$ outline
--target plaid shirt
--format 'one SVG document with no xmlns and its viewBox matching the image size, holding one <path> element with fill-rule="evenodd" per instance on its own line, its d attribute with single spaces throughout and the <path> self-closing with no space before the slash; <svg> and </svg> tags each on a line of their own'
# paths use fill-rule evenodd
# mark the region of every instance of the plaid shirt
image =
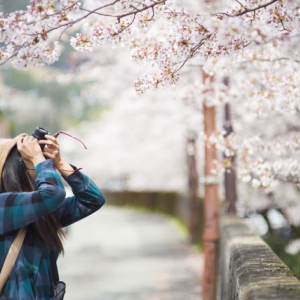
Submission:
<svg viewBox="0 0 300 300">
<path fill-rule="evenodd" d="M 4 261 L 8 252 L 9 248 L 15 237 L 19 229 L 41 218 L 51 212 L 55 215 L 63 227 L 67 226 L 91 214 L 100 208 L 105 203 L 105 198 L 93 182 L 85 175 L 78 171 L 64 178 L 71 187 L 73 192 L 74 196 L 65 198 L 66 195 L 61 177 L 56 172 L 54 168 L 52 158 L 38 164 L 35 168 L 37 175 L 36 183 L 38 187 L 38 191 L 28 192 L 10 192 L 0 194 L 0 231 L 0 265 L 3 266 Z M 46 248 L 42 250 L 34 239 L 31 238 L 28 231 L 25 239 L 10 276 L 1 295 L 0 300 L 5 300 L 9 299 L 14 300 L 47 300 L 51 299 L 53 291 L 53 281 L 51 271 L 50 254 L 50 250 Z M 55 251 L 56 259 L 58 256 L 58 250 Z"/>
</svg>

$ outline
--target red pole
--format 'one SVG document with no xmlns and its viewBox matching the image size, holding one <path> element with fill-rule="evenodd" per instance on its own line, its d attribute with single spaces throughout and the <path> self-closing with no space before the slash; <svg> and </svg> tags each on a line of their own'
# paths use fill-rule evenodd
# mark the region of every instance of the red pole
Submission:
<svg viewBox="0 0 300 300">
<path fill-rule="evenodd" d="M 216 300 L 216 295 L 217 278 L 218 250 L 219 226 L 219 210 L 218 187 L 217 177 L 211 172 L 214 167 L 214 161 L 217 159 L 215 146 L 209 143 L 208 138 L 205 141 L 205 185 L 204 192 L 205 190 L 204 205 L 204 231 L 203 236 L 204 258 L 203 289 L 202 293 L 203 297 L 203 300 Z M 207 138 L 215 131 L 215 106 L 207 106 L 204 99 L 203 105 L 204 123 L 204 131 Z M 203 82 L 210 81 L 210 82 L 214 79 L 204 72 L 202 72 Z"/>
</svg>

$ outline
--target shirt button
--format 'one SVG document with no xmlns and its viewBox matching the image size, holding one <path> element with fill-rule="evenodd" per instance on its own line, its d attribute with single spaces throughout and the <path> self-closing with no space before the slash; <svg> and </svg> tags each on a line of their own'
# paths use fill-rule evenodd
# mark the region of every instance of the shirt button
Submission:
<svg viewBox="0 0 300 300">
<path fill-rule="evenodd" d="M 37 266 L 34 265 L 33 268 L 35 271 L 37 268 Z"/>
</svg>

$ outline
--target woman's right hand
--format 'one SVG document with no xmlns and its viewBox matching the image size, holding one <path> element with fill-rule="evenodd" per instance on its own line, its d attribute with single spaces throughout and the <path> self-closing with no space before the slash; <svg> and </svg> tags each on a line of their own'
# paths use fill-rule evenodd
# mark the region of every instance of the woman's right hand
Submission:
<svg viewBox="0 0 300 300">
<path fill-rule="evenodd" d="M 32 136 L 26 136 L 18 139 L 17 144 L 18 151 L 19 151 L 21 155 L 23 160 L 29 162 L 33 163 L 34 166 L 41 162 L 45 160 L 45 157 L 44 157 L 40 146 L 37 139 Z"/>
</svg>

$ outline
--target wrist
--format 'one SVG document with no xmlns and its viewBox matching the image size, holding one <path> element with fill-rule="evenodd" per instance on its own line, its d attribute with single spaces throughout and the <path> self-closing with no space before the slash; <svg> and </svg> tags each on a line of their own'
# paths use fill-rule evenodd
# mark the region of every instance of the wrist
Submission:
<svg viewBox="0 0 300 300">
<path fill-rule="evenodd" d="M 34 165 L 32 161 L 23 160 L 24 164 L 26 168 L 27 169 L 34 169 Z"/>
<path fill-rule="evenodd" d="M 65 161 L 61 160 L 55 164 L 55 167 L 58 168 L 62 168 L 66 166 L 67 165 L 68 165 Z"/>
<path fill-rule="evenodd" d="M 62 160 L 56 165 L 54 166 L 59 170 L 67 170 L 72 171 L 73 169 L 70 165 L 70 164 Z"/>
<path fill-rule="evenodd" d="M 34 166 L 35 166 L 39 163 L 45 161 L 45 157 L 43 155 L 39 155 L 41 156 L 34 157 L 31 162 L 33 165 Z M 25 165 L 26 165 L 26 164 L 24 161 Z"/>
</svg>

